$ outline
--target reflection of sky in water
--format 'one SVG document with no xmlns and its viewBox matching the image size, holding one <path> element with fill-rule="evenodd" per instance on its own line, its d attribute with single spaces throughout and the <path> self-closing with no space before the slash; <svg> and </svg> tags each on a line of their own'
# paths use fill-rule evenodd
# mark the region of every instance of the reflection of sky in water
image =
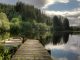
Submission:
<svg viewBox="0 0 80 60">
<path fill-rule="evenodd" d="M 54 57 L 58 59 L 59 60 L 80 60 L 80 35 L 70 35 L 69 38 L 68 42 L 66 43 L 68 44 L 58 45 L 53 46 L 53 44 L 51 44 L 51 43 L 46 45 L 45 48 L 51 50 L 51 54 L 53 58 Z"/>
<path fill-rule="evenodd" d="M 58 49 L 54 49 L 50 52 L 53 54 L 50 55 L 56 58 L 58 58 L 61 60 L 78 60 L 78 57 L 79 55 L 70 51 L 66 51 Z M 60 59 L 62 58 L 64 58 L 64 59 Z"/>
</svg>

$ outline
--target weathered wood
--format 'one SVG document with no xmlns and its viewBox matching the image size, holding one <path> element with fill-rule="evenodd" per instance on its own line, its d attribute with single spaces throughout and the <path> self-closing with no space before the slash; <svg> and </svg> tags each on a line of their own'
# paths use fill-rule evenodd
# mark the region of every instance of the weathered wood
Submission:
<svg viewBox="0 0 80 60">
<path fill-rule="evenodd" d="M 13 56 L 11 60 L 52 60 L 52 59 L 48 53 L 47 51 L 38 40 L 27 40 L 16 52 L 14 56 Z"/>
</svg>

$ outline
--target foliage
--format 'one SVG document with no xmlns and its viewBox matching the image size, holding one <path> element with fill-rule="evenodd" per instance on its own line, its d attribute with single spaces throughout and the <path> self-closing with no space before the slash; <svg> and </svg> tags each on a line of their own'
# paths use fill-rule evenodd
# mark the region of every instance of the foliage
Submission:
<svg viewBox="0 0 80 60">
<path fill-rule="evenodd" d="M 8 32 L 3 32 L 5 33 L 1 33 L 0 36 L 0 40 L 4 40 L 10 38 L 10 33 Z"/>
<path fill-rule="evenodd" d="M 63 30 L 62 25 L 61 19 L 60 19 L 56 16 L 54 16 L 53 19 L 53 31 L 62 31 Z"/>
<path fill-rule="evenodd" d="M 32 32 L 33 34 L 32 28 L 32 24 L 29 22 L 23 22 L 22 25 L 21 31 L 21 35 L 23 36 L 30 37 L 28 38 L 32 37 Z"/>
<path fill-rule="evenodd" d="M 17 18 L 12 18 L 12 20 L 10 22 L 10 30 L 11 34 L 13 34 L 18 35 L 20 31 L 21 27 L 21 25 L 22 21 L 20 17 L 15 17 Z"/>
<path fill-rule="evenodd" d="M 17 48 L 18 47 L 10 46 L 6 46 L 0 45 L 0 56 L 2 60 L 11 60 L 11 56 L 13 55 Z"/>
<path fill-rule="evenodd" d="M 63 27 L 65 31 L 69 30 L 69 22 L 67 18 L 64 18 L 63 25 Z"/>
<path fill-rule="evenodd" d="M 22 22 L 21 35 L 24 35 L 30 38 L 36 38 L 36 39 L 40 38 L 40 36 L 46 37 L 44 36 L 46 36 L 48 32 L 47 32 L 49 28 L 45 23 L 37 23 L 36 20 L 32 20 L 32 23 L 31 21 L 23 22 Z"/>
<path fill-rule="evenodd" d="M 10 26 L 9 21 L 6 15 L 6 14 L 1 12 L 0 15 L 0 29 L 5 31 L 6 29 L 6 31 L 10 30 Z"/>
<path fill-rule="evenodd" d="M 44 23 L 39 23 L 37 24 L 39 31 L 39 35 L 43 37 L 43 38 L 47 37 L 45 36 L 49 34 L 48 33 L 49 26 L 48 26 Z"/>
</svg>

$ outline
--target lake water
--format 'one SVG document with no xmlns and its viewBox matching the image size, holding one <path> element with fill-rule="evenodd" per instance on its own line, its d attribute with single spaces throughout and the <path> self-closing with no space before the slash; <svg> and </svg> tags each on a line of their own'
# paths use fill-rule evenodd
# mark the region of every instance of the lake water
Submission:
<svg viewBox="0 0 80 60">
<path fill-rule="evenodd" d="M 45 45 L 45 48 L 48 50 L 50 50 L 51 57 L 56 59 L 57 60 L 80 60 L 80 35 L 79 34 L 77 35 L 71 35 L 71 33 L 67 39 L 68 39 L 68 40 L 66 44 L 61 44 L 53 45 L 53 43 L 51 41 Z M 61 39 L 63 39 L 62 37 Z"/>
</svg>

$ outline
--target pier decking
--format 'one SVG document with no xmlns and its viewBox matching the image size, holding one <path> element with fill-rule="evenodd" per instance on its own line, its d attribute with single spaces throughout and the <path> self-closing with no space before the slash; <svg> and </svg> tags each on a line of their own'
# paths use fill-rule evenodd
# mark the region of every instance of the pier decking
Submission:
<svg viewBox="0 0 80 60">
<path fill-rule="evenodd" d="M 27 40 L 26 42 L 22 44 L 18 50 L 16 51 L 15 56 L 14 54 L 11 60 L 52 60 L 52 59 L 47 51 L 38 40 Z"/>
</svg>

